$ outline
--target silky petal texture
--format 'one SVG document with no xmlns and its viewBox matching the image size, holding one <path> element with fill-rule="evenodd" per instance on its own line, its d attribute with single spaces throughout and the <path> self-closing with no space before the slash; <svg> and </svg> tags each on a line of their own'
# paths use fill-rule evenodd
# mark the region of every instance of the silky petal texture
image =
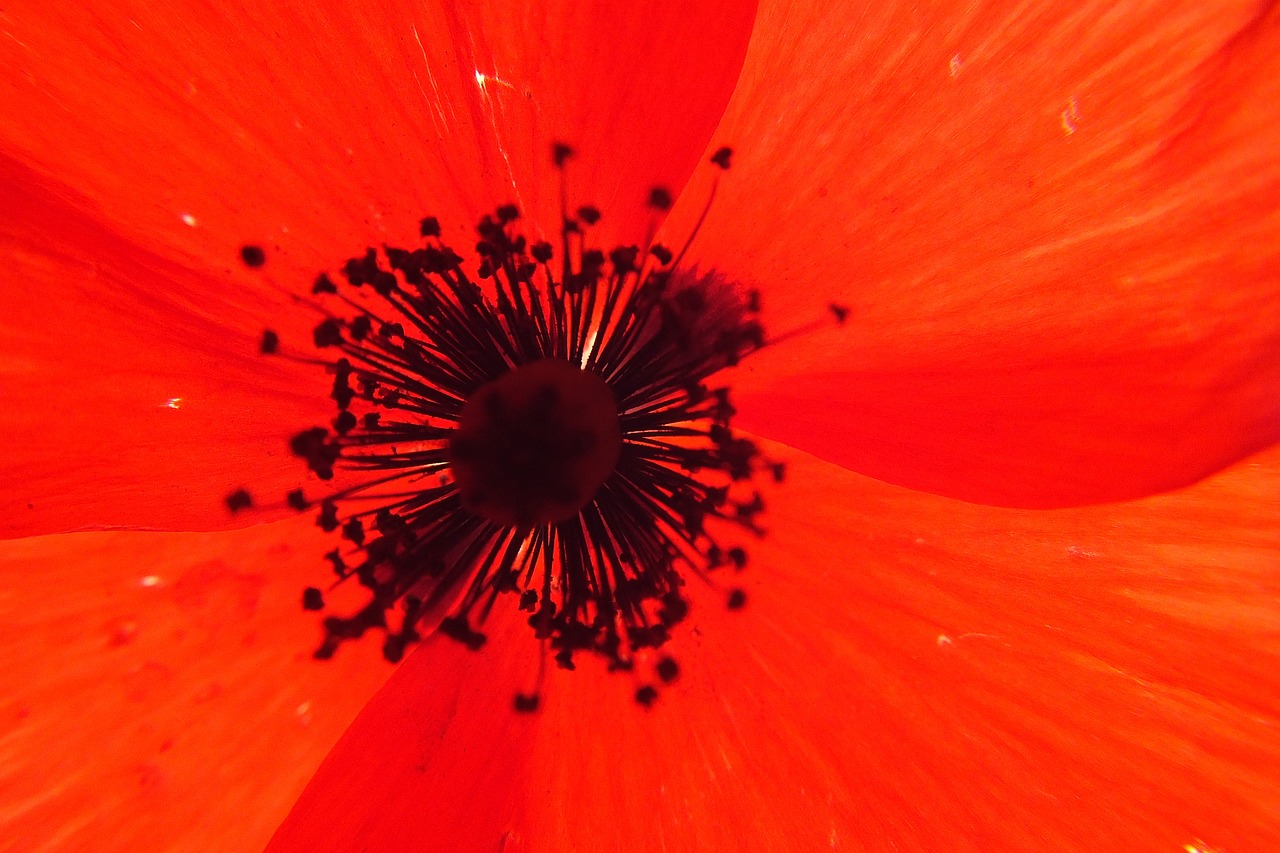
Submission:
<svg viewBox="0 0 1280 853">
<path fill-rule="evenodd" d="M 790 459 L 788 482 L 767 495 L 772 536 L 751 545 L 751 562 L 743 574 L 715 580 L 748 589 L 747 609 L 728 614 L 718 593 L 693 581 L 691 618 L 668 646 L 683 673 L 647 713 L 634 704 L 632 692 L 653 675 L 642 662 L 635 680 L 582 660 L 576 673 L 549 668 L 540 713 L 518 716 L 508 698 L 534 681 L 537 654 L 529 642 L 507 645 L 520 617 L 499 609 L 489 645 L 475 654 L 437 642 L 413 655 L 359 717 L 318 772 L 269 850 L 749 850 L 1072 851 L 1267 850 L 1280 848 L 1280 644 L 1280 450 L 1274 450 L 1182 491 L 1123 504 L 1039 512 L 973 505 L 890 486 L 775 445 L 768 452 Z"/>
<path fill-rule="evenodd" d="M 226 282 L 165 259 L 116 235 L 92 216 L 75 212 L 7 159 L 0 157 L 0 182 L 15 175 L 0 211 L 0 277 L 5 308 L 0 325 L 0 378 L 6 403 L 0 410 L 0 431 L 10 447 L 0 464 L 0 539 L 38 531 L 131 525 L 152 527 L 217 526 L 236 522 L 223 504 L 224 495 L 250 484 L 264 511 L 240 516 L 256 522 L 272 517 L 265 503 L 283 504 L 283 495 L 304 480 L 305 468 L 289 453 L 288 437 L 313 423 L 326 423 L 332 416 L 331 381 L 318 366 L 308 376 L 289 363 L 260 356 L 253 308 L 224 303 L 212 310 L 200 300 L 203 293 L 217 293 Z M 86 255 L 86 247 L 99 247 L 99 255 Z"/>
<path fill-rule="evenodd" d="M 0 10 L 0 191 L 4 196 L 0 314 L 7 434 L 16 441 L 3 479 L 18 483 L 0 508 L 0 536 L 96 526 L 211 528 L 231 524 L 219 498 L 244 485 L 280 500 L 279 484 L 299 467 L 282 451 L 289 436 L 313 423 L 315 406 L 287 398 L 324 399 L 326 379 L 311 365 L 264 365 L 252 356 L 263 328 L 274 328 L 291 351 L 310 355 L 310 330 L 320 315 L 297 301 L 317 274 L 374 245 L 416 245 L 419 218 L 435 214 L 462 251 L 475 241 L 470 229 L 482 213 L 512 200 L 524 206 L 531 234 L 558 230 L 559 181 L 549 159 L 552 140 L 564 139 L 579 150 L 566 172 L 571 205 L 593 203 L 605 211 L 599 240 L 644 240 L 658 224 L 644 202 L 655 184 L 679 191 L 705 148 L 739 72 L 754 14 L 754 3 L 697 2 L 676 7 L 619 6 L 608 2 L 244 4 L 96 2 L 72 15 L 47 4 L 23 3 Z M 261 272 L 244 268 L 237 253 L 246 243 L 264 246 L 269 262 Z M 180 415 L 163 410 L 174 397 L 189 404 Z M 94 494 L 70 495 L 91 480 Z"/>
<path fill-rule="evenodd" d="M 310 658 L 322 635 L 317 616 L 301 611 L 301 589 L 320 580 L 317 558 L 329 541 L 309 524 L 291 521 L 217 534 L 107 533 L 68 534 L 0 543 L 0 653 L 6 673 L 0 693 L 0 847 L 7 851 L 260 850 L 329 748 L 391 671 L 375 644 L 347 650 L 329 663 Z"/>
<path fill-rule="evenodd" d="M 973 501 L 1027 507 L 1050 507 L 1141 496 L 1187 484 L 1280 438 L 1280 142 L 1280 13 L 1274 3 L 1239 2 L 805 4 L 763 3 L 743 75 L 716 138 L 734 143 L 738 152 L 689 258 L 761 290 L 768 329 L 776 336 L 826 320 L 826 328 L 754 357 L 736 385 L 742 425 L 879 479 Z M 707 193 L 688 192 L 670 225 L 686 231 Z M 834 328 L 827 303 L 844 303 L 852 312 L 843 328 Z"/>
</svg>

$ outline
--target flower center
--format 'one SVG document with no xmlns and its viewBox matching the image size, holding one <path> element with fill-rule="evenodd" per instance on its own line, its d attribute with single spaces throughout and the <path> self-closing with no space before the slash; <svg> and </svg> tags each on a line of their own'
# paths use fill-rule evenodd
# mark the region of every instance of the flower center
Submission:
<svg viewBox="0 0 1280 853">
<path fill-rule="evenodd" d="M 595 496 L 601 485 L 616 468 L 622 441 L 616 402 L 610 388 L 599 376 L 559 359 L 543 359 L 516 367 L 477 390 L 463 406 L 459 425 L 449 444 L 449 460 L 465 508 L 498 524 L 528 526 L 561 522 L 576 516 Z"/>
<path fill-rule="evenodd" d="M 370 592 L 367 605 L 352 615 L 326 617 L 319 659 L 371 631 L 382 632 L 384 657 L 394 662 L 427 632 L 438 631 L 474 650 L 486 643 L 483 626 L 500 596 L 509 595 L 560 666 L 572 670 L 577 652 L 599 655 L 615 670 L 634 671 L 639 649 L 661 647 L 690 610 L 683 588 L 691 577 L 718 590 L 730 611 L 745 606 L 745 592 L 721 579 L 746 567 L 747 549 L 724 538 L 765 535 L 757 520 L 765 505 L 750 481 L 762 473 L 781 482 L 784 465 L 764 459 L 753 442 L 734 433 L 729 389 L 710 384 L 715 374 L 765 345 L 757 294 L 711 273 L 694 274 L 679 267 L 684 254 L 657 245 L 615 247 L 607 253 L 590 245 L 599 210 L 563 205 L 559 245 L 529 241 L 519 231 L 520 210 L 508 204 L 478 222 L 473 262 L 446 245 L 436 218 L 421 220 L 421 246 L 371 248 L 341 266 L 341 282 L 322 273 L 313 285 L 314 307 L 323 315 L 313 339 L 333 380 L 334 419 L 296 434 L 290 446 L 323 485 L 343 470 L 345 486 L 313 499 L 297 488 L 285 500 L 299 512 L 319 503 L 317 524 L 342 540 L 327 556 L 339 584 L 355 579 Z M 262 352 L 314 363 L 315 358 L 291 355 L 270 329 L 262 337 Z M 678 665 L 664 656 L 649 676 L 664 685 L 678 676 Z M 655 187 L 649 199 L 656 225 L 671 203 L 670 193 Z M 305 609 L 325 610 L 324 592 L 313 586 L 302 595 Z M 646 706 L 658 696 L 653 683 L 640 683 L 635 699 Z M 243 488 L 226 498 L 232 512 L 251 506 Z M 251 268 L 262 268 L 266 255 L 247 246 L 242 258 Z M 516 696 L 516 710 L 536 709 L 537 691 Z M 572 150 L 558 144 L 552 158 L 562 173 Z M 721 170 L 729 168 L 730 149 L 720 149 L 710 161 Z"/>
</svg>

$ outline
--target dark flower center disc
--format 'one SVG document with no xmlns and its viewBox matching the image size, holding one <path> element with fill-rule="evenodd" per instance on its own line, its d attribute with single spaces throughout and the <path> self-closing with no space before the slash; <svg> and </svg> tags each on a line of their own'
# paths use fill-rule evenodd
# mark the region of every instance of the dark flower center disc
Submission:
<svg viewBox="0 0 1280 853">
<path fill-rule="evenodd" d="M 478 389 L 466 402 L 456 432 L 449 445 L 449 458 L 464 506 L 471 512 L 503 525 L 522 526 L 557 523 L 574 517 L 591 500 L 616 467 L 623 439 L 614 394 L 602 378 L 561 359 L 547 358 L 518 366 Z"/>
</svg>

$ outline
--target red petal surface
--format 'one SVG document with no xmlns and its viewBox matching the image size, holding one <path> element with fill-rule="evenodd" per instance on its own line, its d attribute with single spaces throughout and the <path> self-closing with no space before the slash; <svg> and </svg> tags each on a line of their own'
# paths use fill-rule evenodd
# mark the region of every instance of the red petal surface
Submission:
<svg viewBox="0 0 1280 853">
<path fill-rule="evenodd" d="M 1042 850 L 1211 851 L 1276 849 L 1280 837 L 1274 817 L 1280 805 L 1280 587 L 1274 573 L 1280 551 L 1280 452 L 1274 450 L 1183 491 L 1124 504 L 1041 512 L 986 507 L 910 492 L 774 446 L 769 453 L 791 458 L 788 483 L 767 495 L 772 536 L 753 546 L 747 572 L 720 582 L 747 586 L 748 607 L 733 614 L 696 581 L 691 621 L 669 647 L 682 666 L 682 677 L 645 713 L 631 696 L 650 676 L 642 664 L 636 680 L 582 663 L 574 674 L 551 667 L 540 714 L 517 716 L 507 702 L 533 679 L 533 646 L 507 616 L 480 654 L 434 644 L 415 654 L 379 694 L 332 753 L 273 842 L 272 850 Z"/>
<path fill-rule="evenodd" d="M 536 682 L 538 647 L 526 625 L 510 608 L 503 608 L 486 627 L 487 645 L 478 653 L 470 652 L 439 634 L 413 653 L 385 689 L 375 696 L 329 756 L 267 848 L 273 851 L 333 850 L 440 851 L 553 849 L 527 846 L 529 825 L 519 816 L 533 810 L 561 808 L 555 789 L 547 785 L 544 797 L 528 798 L 527 785 L 559 765 L 539 771 L 532 762 L 540 717 L 513 711 L 514 692 L 531 689 Z"/>
<path fill-rule="evenodd" d="M 228 286 L 227 274 L 199 273 L 126 241 L 76 204 L 84 199 L 62 198 L 12 161 L 0 158 L 0 184 L 6 187 L 6 203 L 0 210 L 0 367 L 6 405 L 0 408 L 0 432 L 9 442 L 0 464 L 0 539 L 39 531 L 118 526 L 217 527 L 270 517 L 256 512 L 233 518 L 222 498 L 247 485 L 260 502 L 281 504 L 285 493 L 305 480 L 305 468 L 289 453 L 288 438 L 303 428 L 333 417 L 324 371 L 258 355 L 266 304 L 251 293 Z M 295 341 L 315 315 L 295 308 Z"/>
<path fill-rule="evenodd" d="M 308 523 L 293 521 L 216 534 L 92 533 L 39 537 L 0 543 L 0 652 L 6 673 L 0 684 L 0 837 L 6 851 L 260 850 L 334 741 L 391 671 L 375 644 L 349 650 L 323 665 L 309 655 L 322 637 L 316 616 L 301 611 L 301 589 L 324 578 L 316 557 L 332 544 Z"/>
<path fill-rule="evenodd" d="M 605 211 L 601 240 L 641 240 L 654 225 L 643 201 L 653 184 L 679 191 L 709 138 L 740 70 L 755 4 L 711 2 L 660 8 L 565 2 L 511 3 L 92 3 L 71 15 L 48 4 L 22 3 L 0 11 L 0 61 L 9 72 L 0 79 L 0 190 L 6 198 L 0 319 L 6 406 L 24 411 L 5 425 L 22 436 L 41 435 L 13 464 L 27 493 L 4 511 L 7 535 L 103 524 L 205 528 L 227 523 L 218 498 L 241 484 L 242 457 L 262 464 L 263 491 L 273 491 L 290 459 L 268 460 L 266 435 L 282 441 L 315 419 L 313 406 L 277 398 L 282 385 L 311 400 L 298 371 L 265 366 L 251 355 L 263 326 L 277 328 L 286 344 L 304 348 L 315 317 L 286 296 L 306 292 L 315 274 L 372 245 L 413 243 L 421 216 L 440 216 L 449 237 L 467 247 L 476 217 L 500 202 L 519 201 L 536 231 L 559 228 L 558 184 L 548 158 L 552 139 L 565 139 L 581 152 L 568 171 L 573 204 L 593 203 Z M 211 460 L 229 458 L 226 489 L 181 472 L 168 455 L 179 450 Z M 85 496 L 53 509 L 85 480 L 66 476 L 79 467 L 109 496 L 100 501 Z M 260 273 L 242 268 L 237 253 L 244 244 L 262 244 L 269 260 Z M 193 401 L 182 426 L 153 407 L 176 395 Z M 108 439 L 95 444 L 83 435 L 90 421 Z"/>
<path fill-rule="evenodd" d="M 738 395 L 744 425 L 848 467 L 896 483 L 980 502 L 1039 507 L 1135 497 L 1188 483 L 1280 438 L 1280 84 L 1280 14 L 1273 3 L 1024 3 L 764 4 L 740 84 L 716 138 L 739 151 L 693 254 L 703 263 L 762 289 L 768 327 L 776 334 L 827 316 L 828 301 L 853 309 L 846 327 L 809 335 L 753 359 Z"/>
</svg>

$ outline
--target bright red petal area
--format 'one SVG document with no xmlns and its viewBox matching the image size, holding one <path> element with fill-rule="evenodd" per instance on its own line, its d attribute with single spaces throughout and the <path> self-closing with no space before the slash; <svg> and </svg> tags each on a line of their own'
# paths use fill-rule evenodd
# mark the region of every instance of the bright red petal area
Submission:
<svg viewBox="0 0 1280 853">
<path fill-rule="evenodd" d="M 252 318 L 268 304 L 220 275 L 195 272 L 126 241 L 79 207 L 83 199 L 57 196 L 58 187 L 46 187 L 11 161 L 0 158 L 0 180 L 7 200 L 0 213 L 0 375 L 6 403 L 0 409 L 0 432 L 9 443 L 0 461 L 0 538 L 94 526 L 219 527 L 267 517 L 257 512 L 233 517 L 222 500 L 235 490 L 248 486 L 261 505 L 283 505 L 284 493 L 306 481 L 304 466 L 289 453 L 288 437 L 315 422 L 326 423 L 333 413 L 323 369 L 259 356 L 261 325 Z M 293 328 L 299 336 L 316 315 L 295 309 Z"/>
<path fill-rule="evenodd" d="M 4 481 L 25 484 L 1 509 L 7 536 L 99 524 L 208 529 L 228 522 L 220 499 L 239 486 L 279 502 L 292 462 L 284 451 L 288 436 L 329 416 L 322 372 L 265 363 L 254 354 L 263 327 L 274 328 L 293 351 L 306 353 L 318 313 L 289 297 L 307 292 L 315 275 L 374 245 L 417 245 L 419 218 L 436 214 L 461 251 L 471 246 L 476 218 L 499 203 L 519 202 L 534 234 L 559 228 L 558 181 L 549 161 L 552 139 L 565 139 L 580 151 L 568 170 L 571 204 L 593 203 L 605 212 L 598 239 L 641 240 L 656 224 L 643 202 L 654 184 L 679 190 L 707 143 L 742 64 L 755 4 L 709 1 L 667 10 L 600 3 L 541 3 L 514 10 L 510 3 L 231 4 L 94 2 L 70 16 L 47 4 L 21 4 L 0 10 L 0 61 L 8 71 L 0 81 L 0 193 L 4 194 L 0 312 L 6 436 L 21 449 Z M 246 243 L 265 247 L 267 268 L 248 271 L 238 257 Z"/>
<path fill-rule="evenodd" d="M 0 601 L 0 652 L 6 674 L 0 685 L 0 730 L 5 731 L 0 771 L 0 836 L 12 851 L 260 850 L 326 752 L 392 668 L 380 658 L 377 643 L 347 650 L 330 662 L 315 662 L 310 654 L 322 637 L 317 616 L 301 611 L 301 588 L 323 581 L 318 560 L 327 543 L 308 523 L 286 522 L 219 534 L 95 533 L 52 536 L 0 543 L 0 571 L 5 579 Z"/>
<path fill-rule="evenodd" d="M 691 621 L 669 647 L 683 673 L 646 713 L 631 698 L 638 684 L 655 683 L 646 659 L 632 679 L 581 661 L 577 673 L 550 668 L 542 712 L 529 718 L 509 710 L 511 692 L 529 687 L 535 646 L 506 623 L 479 655 L 435 645 L 416 654 L 364 713 L 320 770 L 272 849 L 505 850 L 1127 850 L 1267 850 L 1280 844 L 1274 816 L 1280 805 L 1280 589 L 1274 573 L 1280 553 L 1280 451 L 1272 451 L 1184 491 L 1125 504 L 1046 512 L 990 508 L 909 492 L 775 446 L 769 454 L 790 459 L 788 483 L 768 493 L 770 537 L 752 545 L 746 572 L 716 581 L 748 590 L 747 609 L 728 614 L 720 596 L 693 580 Z"/>
<path fill-rule="evenodd" d="M 9 68 L 0 90 L 0 139 L 21 161 L 80 190 L 131 238 L 220 268 L 244 242 L 260 241 L 285 256 L 276 262 L 306 277 L 341 260 L 340 253 L 414 234 L 419 217 L 434 213 L 467 243 L 476 217 L 500 203 L 520 201 L 540 226 L 558 230 L 558 184 L 549 160 L 552 140 L 564 140 L 579 150 L 581 169 L 571 175 L 574 195 L 620 217 L 634 233 L 649 187 L 662 183 L 677 192 L 707 143 L 739 73 L 754 14 L 754 3 L 696 2 L 676 8 L 551 0 L 516 6 L 508 2 L 201 3 L 183 2 L 118 3 L 96 0 L 75 16 L 61 15 L 43 3 L 5 7 L 3 55 Z"/>
<path fill-rule="evenodd" d="M 415 651 L 383 690 L 370 703 L 327 759 L 267 848 L 272 851 L 368 850 L 403 851 L 541 850 L 553 847 L 526 847 L 528 822 L 520 816 L 532 808 L 549 808 L 554 791 L 531 803 L 524 790 L 528 781 L 545 778 L 531 763 L 539 717 L 513 711 L 515 691 L 532 689 L 536 682 L 538 645 L 513 608 L 501 608 L 486 626 L 487 646 L 473 653 L 439 634 Z"/>
<path fill-rule="evenodd" d="M 743 425 L 884 480 L 971 500 L 1022 506 L 1052 506 L 1140 496 L 1186 484 L 1280 438 L 1280 110 L 1280 16 L 1272 4 L 1229 3 L 952 4 L 765 4 L 737 93 L 716 136 L 739 150 L 694 252 L 698 260 L 763 290 L 765 317 L 774 334 L 829 317 L 828 301 L 852 308 L 846 327 L 811 335 L 755 357 L 738 395 Z"/>
</svg>

